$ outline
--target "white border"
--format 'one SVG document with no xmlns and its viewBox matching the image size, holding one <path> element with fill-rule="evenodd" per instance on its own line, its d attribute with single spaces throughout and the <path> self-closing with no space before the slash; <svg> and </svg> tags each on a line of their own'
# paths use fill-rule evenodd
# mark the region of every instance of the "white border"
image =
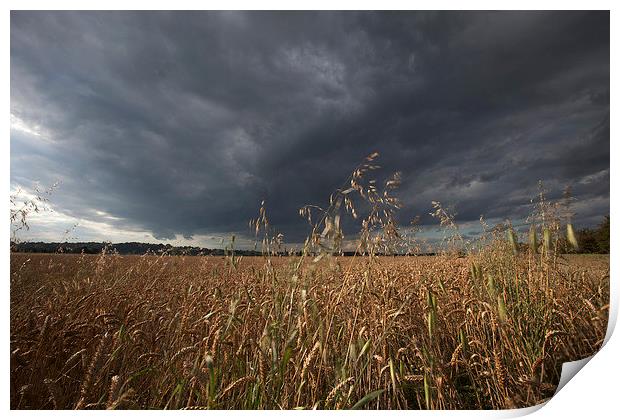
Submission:
<svg viewBox="0 0 620 420">
<path fill-rule="evenodd" d="M 532 9 L 561 10 L 587 9 L 592 10 L 611 10 L 611 46 L 618 46 L 618 20 L 614 6 L 617 2 L 591 0 L 587 2 L 526 0 L 499 3 L 495 1 L 454 1 L 418 2 L 385 0 L 380 2 L 363 0 L 355 2 L 347 1 L 320 0 L 290 3 L 283 1 L 231 1 L 225 2 L 177 0 L 173 2 L 155 1 L 122 1 L 118 0 L 82 2 L 78 1 L 56 1 L 27 0 L 4 2 L 8 6 L 2 17 L 2 41 L 4 64 L 2 71 L 4 98 L 3 106 L 5 139 L 2 143 L 3 152 L 0 157 L 6 195 L 8 195 L 10 178 L 9 128 L 10 102 L 9 54 L 10 48 L 10 10 L 45 9 L 85 10 L 128 9 L 138 10 L 153 9 L 243 9 L 247 10 L 266 9 L 289 9 L 293 10 L 318 9 L 357 10 L 407 9 L 424 10 L 464 9 L 483 10 L 528 10 Z M 388 417 L 414 416 L 418 418 L 469 418 L 473 416 L 483 418 L 514 417 L 534 412 L 530 418 L 559 418 L 586 417 L 590 419 L 607 418 L 609 414 L 617 412 L 617 399 L 616 382 L 619 373 L 617 356 L 620 345 L 617 338 L 610 335 L 617 318 L 618 310 L 618 282 L 612 280 L 610 322 L 606 344 L 600 352 L 591 359 L 585 368 L 543 407 L 506 411 L 412 412 L 383 411 L 377 415 Z M 232 416 L 251 417 L 255 419 L 289 416 L 302 417 L 351 417 L 361 418 L 369 413 L 362 412 L 274 412 L 270 411 L 242 412 L 175 412 L 171 414 L 163 411 L 110 413 L 99 411 L 95 412 L 67 412 L 53 413 L 54 416 L 101 418 L 133 416 L 154 418 L 176 416 L 221 418 Z M 5 308 L 2 314 L 3 345 L 2 370 L 4 376 L 0 391 L 0 396 L 5 410 L 9 410 L 9 280 L 9 245 L 7 239 L 0 259 L 4 276 L 4 296 Z M 614 215 L 612 226 L 612 237 L 617 239 L 620 229 L 615 221 L 617 188 L 616 172 L 611 169 L 610 213 Z M 617 54 L 611 47 L 611 98 L 618 98 L 618 87 L 614 80 L 618 71 Z M 51 412 L 11 411 L 10 415 L 16 418 L 47 417 Z M 611 268 L 611 278 L 616 280 L 618 273 L 615 257 L 618 253 L 616 247 L 612 245 Z M 617 107 L 611 106 L 611 139 L 616 138 Z M 2 236 L 9 239 L 9 224 L 2 224 Z M 617 148 L 612 140 L 610 160 L 617 156 Z M 8 199 L 5 195 L 5 216 L 8 214 Z"/>
</svg>

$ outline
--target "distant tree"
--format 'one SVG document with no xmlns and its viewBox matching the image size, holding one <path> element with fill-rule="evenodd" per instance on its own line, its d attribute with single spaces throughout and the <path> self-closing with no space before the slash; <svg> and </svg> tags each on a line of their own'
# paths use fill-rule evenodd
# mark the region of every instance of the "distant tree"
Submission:
<svg viewBox="0 0 620 420">
<path fill-rule="evenodd" d="M 604 254 L 609 253 L 610 247 L 610 215 L 604 217 L 603 221 L 594 229 L 586 228 L 578 231 L 578 235 L 580 247 L 580 251 L 584 253 L 602 253 Z"/>
<path fill-rule="evenodd" d="M 597 231 L 597 242 L 600 252 L 605 253 L 609 253 L 610 249 L 610 218 L 608 214 L 604 219 L 599 225 Z"/>
<path fill-rule="evenodd" d="M 581 252 L 586 253 L 597 253 L 599 252 L 597 243 L 595 238 L 595 234 L 593 229 L 585 228 L 578 232 L 579 241 L 581 249 Z"/>
</svg>

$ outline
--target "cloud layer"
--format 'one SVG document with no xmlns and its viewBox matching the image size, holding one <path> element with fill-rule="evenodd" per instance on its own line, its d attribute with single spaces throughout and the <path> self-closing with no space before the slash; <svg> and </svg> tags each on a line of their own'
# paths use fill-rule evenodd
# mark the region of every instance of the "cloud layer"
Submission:
<svg viewBox="0 0 620 420">
<path fill-rule="evenodd" d="M 378 150 L 384 175 L 397 169 L 403 173 L 401 222 L 420 214 L 428 224 L 431 199 L 454 205 L 461 222 L 477 220 L 481 214 L 492 219 L 524 217 L 542 179 L 552 196 L 570 184 L 578 201 L 577 225 L 593 224 L 609 212 L 609 52 L 609 12 L 385 12 L 381 13 L 287 12 L 11 12 L 11 185 L 63 182 L 52 198 L 55 208 L 67 216 L 124 230 L 145 232 L 157 239 L 205 236 L 218 232 L 247 232 L 247 224 L 264 198 L 273 223 L 295 242 L 306 232 L 297 211 L 303 204 L 322 204 L 364 156 Z"/>
</svg>

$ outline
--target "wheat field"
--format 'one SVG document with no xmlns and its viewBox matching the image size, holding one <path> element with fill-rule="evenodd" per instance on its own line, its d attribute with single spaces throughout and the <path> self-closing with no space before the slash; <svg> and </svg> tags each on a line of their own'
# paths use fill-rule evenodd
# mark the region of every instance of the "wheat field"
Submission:
<svg viewBox="0 0 620 420">
<path fill-rule="evenodd" d="M 552 396 L 559 378 L 561 363 L 591 355 L 600 347 L 606 330 L 609 298 L 608 256 L 556 256 L 553 260 L 526 253 L 516 256 L 498 246 L 492 251 L 466 257 L 328 257 L 318 260 L 306 257 L 205 257 L 12 254 L 11 263 L 11 407 L 15 409 L 194 408 L 229 409 L 334 409 L 357 408 L 386 409 L 497 409 L 536 405 Z"/>
</svg>

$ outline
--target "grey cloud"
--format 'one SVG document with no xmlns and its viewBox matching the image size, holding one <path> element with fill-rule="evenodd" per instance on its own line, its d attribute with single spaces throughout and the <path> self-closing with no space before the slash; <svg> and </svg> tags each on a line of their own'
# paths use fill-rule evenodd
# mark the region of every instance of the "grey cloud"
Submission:
<svg viewBox="0 0 620 420">
<path fill-rule="evenodd" d="M 565 184 L 574 184 L 576 198 L 592 204 L 583 207 L 578 223 L 587 224 L 609 212 L 609 12 L 87 12 L 11 12 L 11 113 L 29 127 L 39 127 L 41 138 L 14 128 L 11 135 L 11 183 L 64 181 L 54 200 L 68 215 L 97 219 L 96 210 L 118 217 L 117 225 L 144 229 L 163 239 L 229 231 L 243 232 L 265 198 L 274 224 L 293 240 L 299 240 L 305 228 L 296 210 L 306 203 L 322 203 L 364 156 L 376 150 L 381 153 L 379 177 L 400 169 L 403 173 L 403 222 L 419 213 L 427 224 L 431 199 L 454 204 L 461 221 L 477 220 L 481 213 L 495 218 L 522 217 L 540 179 L 559 193 Z M 585 185 L 582 179 L 598 175 L 596 182 Z"/>
</svg>

